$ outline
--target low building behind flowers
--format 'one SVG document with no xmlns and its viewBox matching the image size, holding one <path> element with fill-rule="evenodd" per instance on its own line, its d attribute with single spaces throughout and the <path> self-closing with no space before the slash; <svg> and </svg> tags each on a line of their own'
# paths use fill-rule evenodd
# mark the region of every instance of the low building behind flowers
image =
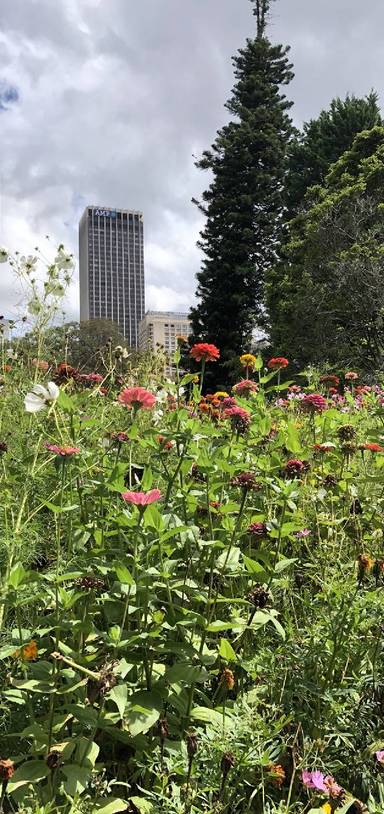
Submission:
<svg viewBox="0 0 384 814">
<path fill-rule="evenodd" d="M 177 341 L 178 337 L 183 337 L 187 338 L 190 333 L 191 328 L 191 324 L 187 314 L 182 312 L 175 312 L 147 311 L 139 326 L 139 347 L 141 351 L 151 350 L 155 351 L 160 348 L 164 349 L 166 356 L 166 360 L 165 372 L 167 376 L 173 376 L 175 372 L 171 359 L 177 347 Z"/>
</svg>

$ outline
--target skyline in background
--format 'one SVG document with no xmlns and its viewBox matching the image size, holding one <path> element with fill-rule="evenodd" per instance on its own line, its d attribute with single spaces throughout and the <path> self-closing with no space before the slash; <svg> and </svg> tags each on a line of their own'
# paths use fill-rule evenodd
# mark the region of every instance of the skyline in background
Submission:
<svg viewBox="0 0 384 814">
<path fill-rule="evenodd" d="M 233 85 L 231 57 L 254 32 L 255 24 L 249 0 L 146 0 L 128 6 L 127 0 L 55 0 L 3 0 L 0 40 L 0 123 L 2 135 L 2 155 L 0 169 L 0 242 L 12 250 L 31 253 L 37 244 L 47 257 L 51 256 L 44 237 L 49 234 L 53 250 L 60 241 L 76 256 L 77 267 L 66 308 L 68 320 L 79 318 L 77 229 L 81 214 L 86 205 L 143 210 L 145 221 L 146 304 L 148 309 L 186 311 L 192 303 L 201 256 L 195 245 L 203 220 L 190 198 L 199 197 L 210 178 L 195 168 L 193 159 L 212 144 L 217 130 L 228 120 L 224 106 Z M 371 0 L 369 16 L 357 0 L 338 0 L 337 16 L 331 0 L 309 5 L 307 0 L 278 0 L 273 6 L 269 34 L 272 41 L 290 44 L 296 78 L 286 93 L 295 103 L 292 113 L 296 126 L 319 113 L 336 93 L 342 97 L 348 92 L 364 95 L 375 87 L 383 103 L 382 84 L 384 52 L 380 34 L 384 24 L 383 0 Z M 16 316 L 14 286 L 3 264 L 0 277 L 1 313 Z"/>
</svg>

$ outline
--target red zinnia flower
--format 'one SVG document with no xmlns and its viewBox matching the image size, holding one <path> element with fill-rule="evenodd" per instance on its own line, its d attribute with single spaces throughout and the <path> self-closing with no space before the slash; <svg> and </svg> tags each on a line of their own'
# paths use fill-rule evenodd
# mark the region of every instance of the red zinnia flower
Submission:
<svg viewBox="0 0 384 814">
<path fill-rule="evenodd" d="M 54 444 L 46 443 L 45 445 L 46 449 L 55 454 L 64 458 L 66 457 L 70 457 L 80 452 L 80 448 L 76 447 L 66 446 L 59 446 Z"/>
<path fill-rule="evenodd" d="M 377 443 L 370 443 L 366 442 L 359 445 L 359 449 L 363 450 L 367 450 L 373 452 L 384 452 L 384 447 Z"/>
<path fill-rule="evenodd" d="M 302 408 L 314 412 L 321 412 L 327 409 L 327 401 L 322 395 L 314 393 L 315 394 L 308 394 L 302 399 L 301 404 Z"/>
<path fill-rule="evenodd" d="M 195 361 L 200 362 L 198 361 L 212 362 L 217 361 L 220 357 L 220 351 L 215 345 L 207 343 L 197 343 L 190 349 L 190 354 Z"/>
<path fill-rule="evenodd" d="M 121 496 L 125 502 L 130 503 L 134 505 L 141 506 L 146 506 L 154 502 L 158 501 L 161 497 L 161 493 L 159 489 L 154 489 L 148 492 L 138 492 L 128 491 L 121 494 Z"/>
<path fill-rule="evenodd" d="M 268 360 L 267 367 L 272 370 L 277 370 L 282 369 L 288 366 L 289 364 L 289 360 L 284 357 L 274 357 L 269 360 L 269 362 Z"/>
<path fill-rule="evenodd" d="M 268 535 L 268 528 L 264 522 L 256 522 L 250 524 L 247 530 L 248 533 L 255 537 L 259 537 L 260 538 L 264 537 Z"/>
<path fill-rule="evenodd" d="M 321 453 L 327 453 L 331 451 L 335 448 L 334 444 L 331 444 L 321 443 L 319 444 L 314 444 L 314 450 Z"/>
<path fill-rule="evenodd" d="M 132 407 L 136 410 L 141 409 L 152 409 L 156 402 L 156 398 L 152 393 L 141 387 L 135 387 L 131 388 L 126 388 L 122 390 L 118 397 L 119 402 L 128 407 Z"/>
</svg>

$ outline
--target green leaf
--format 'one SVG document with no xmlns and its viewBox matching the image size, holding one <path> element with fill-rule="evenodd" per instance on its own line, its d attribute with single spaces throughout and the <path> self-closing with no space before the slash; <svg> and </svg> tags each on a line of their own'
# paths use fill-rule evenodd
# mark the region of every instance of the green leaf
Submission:
<svg viewBox="0 0 384 814">
<path fill-rule="evenodd" d="M 214 725 L 216 727 L 222 727 L 223 723 L 223 715 L 222 711 L 219 711 L 205 707 L 195 707 L 191 713 L 191 718 L 202 722 Z"/>
<path fill-rule="evenodd" d="M 142 691 L 136 693 L 130 697 L 127 707 L 126 717 L 125 719 L 127 728 L 131 737 L 135 737 L 140 734 L 147 732 L 156 722 L 159 718 L 163 705 L 162 697 L 158 693 Z"/>
<path fill-rule="evenodd" d="M 116 812 L 127 811 L 127 802 L 119 798 L 108 798 L 108 803 L 104 800 L 96 801 L 93 810 L 92 814 L 116 814 Z"/>
<path fill-rule="evenodd" d="M 40 782 L 51 773 L 44 760 L 32 760 L 24 763 L 17 768 L 11 780 L 8 785 L 8 791 L 13 792 L 18 788 L 26 784 Z"/>
<path fill-rule="evenodd" d="M 27 580 L 28 573 L 20 563 L 17 563 L 12 569 L 9 576 L 8 581 L 9 586 L 15 589 L 15 590 Z"/>
<path fill-rule="evenodd" d="M 79 766 L 78 764 L 71 764 L 67 765 L 63 765 L 61 769 L 66 778 L 63 784 L 64 790 L 69 796 L 73 797 L 77 794 L 81 794 L 86 788 L 91 778 L 93 769 L 90 767 Z"/>
<path fill-rule="evenodd" d="M 123 719 L 127 701 L 128 692 L 126 684 L 118 684 L 108 693 L 108 698 L 115 703 L 118 709 L 121 719 Z"/>
<path fill-rule="evenodd" d="M 129 585 L 133 586 L 135 583 L 133 578 L 128 568 L 122 563 L 115 563 L 114 568 L 115 572 L 120 583 Z"/>
<path fill-rule="evenodd" d="M 147 491 L 151 489 L 153 482 L 153 475 L 152 471 L 149 467 L 145 467 L 143 475 L 141 481 L 141 488 L 143 491 Z"/>
<path fill-rule="evenodd" d="M 265 568 L 258 562 L 248 557 L 243 554 L 242 557 L 244 563 L 246 567 L 248 572 L 259 575 L 261 580 L 267 576 Z"/>
<path fill-rule="evenodd" d="M 167 669 L 164 676 L 165 680 L 168 684 L 177 684 L 180 682 L 186 683 L 190 686 L 195 683 L 204 683 L 209 677 L 207 671 L 197 666 L 194 666 L 187 662 L 180 662 Z"/>
<path fill-rule="evenodd" d="M 152 814 L 153 809 L 153 805 L 149 802 L 140 797 L 130 797 L 129 802 L 133 803 L 134 807 L 138 810 L 139 814 Z"/>
<path fill-rule="evenodd" d="M 57 404 L 66 412 L 75 412 L 75 404 L 72 398 L 61 388 L 59 396 L 57 400 Z"/>
<path fill-rule="evenodd" d="M 221 638 L 220 641 L 219 651 L 219 655 L 226 661 L 231 662 L 237 662 L 237 656 L 231 644 L 227 639 Z"/>
<path fill-rule="evenodd" d="M 299 435 L 295 425 L 293 421 L 289 421 L 287 427 L 287 435 L 285 443 L 286 446 L 289 451 L 296 455 L 300 455 L 302 452 L 302 448 L 300 442 Z"/>
</svg>

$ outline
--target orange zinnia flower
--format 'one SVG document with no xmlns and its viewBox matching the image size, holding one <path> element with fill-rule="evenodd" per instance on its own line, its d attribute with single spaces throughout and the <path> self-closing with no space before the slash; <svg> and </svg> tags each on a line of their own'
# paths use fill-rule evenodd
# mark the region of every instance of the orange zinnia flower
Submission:
<svg viewBox="0 0 384 814">
<path fill-rule="evenodd" d="M 16 650 L 12 655 L 13 658 L 20 658 L 26 661 L 31 661 L 37 659 L 38 655 L 38 651 L 37 644 L 35 640 L 31 640 L 31 641 L 21 648 Z"/>
</svg>

